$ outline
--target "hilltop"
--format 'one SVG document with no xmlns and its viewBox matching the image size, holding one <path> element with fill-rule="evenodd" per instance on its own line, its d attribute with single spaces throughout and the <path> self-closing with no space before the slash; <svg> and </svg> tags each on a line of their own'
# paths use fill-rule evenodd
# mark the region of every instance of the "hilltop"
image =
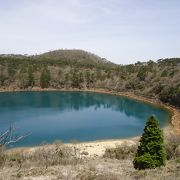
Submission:
<svg viewBox="0 0 180 180">
<path fill-rule="evenodd" d="M 73 61 L 78 63 L 82 63 L 80 62 L 87 64 L 85 63 L 96 64 L 109 64 L 113 65 L 114 64 L 104 58 L 102 58 L 96 55 L 86 51 L 73 49 L 67 49 L 63 50 L 59 49 L 61 50 L 56 50 L 45 53 L 39 55 L 39 57 L 55 60 L 60 60 Z"/>
</svg>

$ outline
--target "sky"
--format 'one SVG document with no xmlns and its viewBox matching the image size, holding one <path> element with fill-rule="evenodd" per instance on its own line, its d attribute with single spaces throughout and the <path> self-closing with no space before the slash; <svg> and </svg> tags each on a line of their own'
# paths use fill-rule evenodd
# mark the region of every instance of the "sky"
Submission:
<svg viewBox="0 0 180 180">
<path fill-rule="evenodd" d="M 180 0 L 0 0 L 0 54 L 38 54 L 57 49 L 82 49 L 91 52 L 118 64 L 128 64 L 140 61 L 156 60 L 161 58 L 180 57 Z"/>
</svg>

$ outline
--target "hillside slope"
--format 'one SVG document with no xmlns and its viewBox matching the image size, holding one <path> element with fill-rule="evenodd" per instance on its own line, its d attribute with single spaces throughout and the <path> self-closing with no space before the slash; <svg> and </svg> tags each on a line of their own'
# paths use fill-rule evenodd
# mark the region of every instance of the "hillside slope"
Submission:
<svg viewBox="0 0 180 180">
<path fill-rule="evenodd" d="M 20 89 L 25 90 L 34 87 L 62 89 L 84 89 L 101 88 L 113 90 L 119 92 L 128 92 L 151 98 L 155 98 L 175 106 L 180 107 L 180 58 L 162 59 L 156 62 L 152 61 L 145 62 L 147 63 L 138 62 L 134 64 L 126 65 L 116 65 L 96 55 L 80 50 L 57 50 L 38 55 L 31 56 L 17 55 L 0 55 L 0 88 L 5 89 L 16 90 Z"/>
</svg>

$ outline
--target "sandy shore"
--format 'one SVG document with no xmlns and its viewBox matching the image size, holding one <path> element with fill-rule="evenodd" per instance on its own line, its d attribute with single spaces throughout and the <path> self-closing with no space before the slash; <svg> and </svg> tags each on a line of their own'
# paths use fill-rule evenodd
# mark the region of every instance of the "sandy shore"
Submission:
<svg viewBox="0 0 180 180">
<path fill-rule="evenodd" d="M 83 91 L 87 92 L 104 93 L 121 96 L 123 96 L 136 100 L 141 101 L 165 108 L 166 110 L 170 111 L 172 115 L 171 118 L 169 125 L 164 128 L 165 135 L 171 133 L 180 134 L 180 110 L 165 104 L 161 103 L 161 102 L 154 99 L 149 99 L 144 97 L 133 95 L 135 94 L 125 93 L 115 92 L 102 89 L 81 90 L 76 89 L 72 89 L 68 90 L 64 89 L 59 90 L 55 89 L 47 88 L 49 89 L 43 89 L 36 87 L 33 88 L 28 91 Z M 135 136 L 135 138 L 126 139 L 108 140 L 97 141 L 89 142 L 83 142 L 76 144 L 77 145 L 81 152 L 85 152 L 91 157 L 102 156 L 104 153 L 106 148 L 111 148 L 115 147 L 124 143 L 130 145 L 134 145 L 138 143 L 139 138 Z M 21 150 L 31 152 L 35 150 L 40 147 L 34 147 L 30 148 L 16 148 L 10 151 L 16 151 Z M 21 91 L 23 90 L 15 89 L 9 89 L 3 90 L 5 89 L 0 89 L 0 92 L 8 92 Z M 68 146 L 72 146 L 74 144 L 65 144 Z M 51 147 L 51 144 L 47 146 Z"/>
<path fill-rule="evenodd" d="M 112 140 L 114 139 L 106 140 L 102 140 L 86 142 L 68 143 L 64 143 L 63 146 L 71 147 L 75 147 L 78 149 L 79 149 L 81 155 L 84 156 L 93 158 L 94 157 L 101 157 L 104 153 L 107 148 L 114 148 L 118 146 L 124 145 L 128 146 L 135 145 L 139 142 L 139 137 L 135 137 L 133 138 L 124 139 L 120 139 Z M 13 154 L 20 153 L 33 153 L 37 151 L 35 150 L 41 149 L 43 146 L 36 146 L 34 147 L 23 147 L 15 148 L 8 150 L 7 149 L 7 153 Z M 54 144 L 46 144 L 48 145 L 44 145 L 45 148 L 49 148 L 51 150 L 54 146 Z"/>
<path fill-rule="evenodd" d="M 128 139 L 116 140 L 109 140 L 99 141 L 89 142 L 79 143 L 78 145 L 80 149 L 81 152 L 88 152 L 88 156 L 93 157 L 94 155 L 94 157 L 98 156 L 102 156 L 107 148 L 114 148 L 121 145 L 125 144 L 126 145 L 136 145 L 138 142 L 139 138 L 137 137 L 135 138 Z"/>
</svg>

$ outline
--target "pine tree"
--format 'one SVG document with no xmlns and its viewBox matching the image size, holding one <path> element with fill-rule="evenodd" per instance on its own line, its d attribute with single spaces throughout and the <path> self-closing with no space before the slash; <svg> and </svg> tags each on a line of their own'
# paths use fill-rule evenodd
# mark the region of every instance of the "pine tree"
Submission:
<svg viewBox="0 0 180 180">
<path fill-rule="evenodd" d="M 90 74 L 88 70 L 85 75 L 86 79 L 86 87 L 89 88 L 90 86 Z"/>
<path fill-rule="evenodd" d="M 28 86 L 33 86 L 34 85 L 34 81 L 33 70 L 31 66 L 29 66 L 28 71 Z"/>
<path fill-rule="evenodd" d="M 157 126 L 159 126 L 158 122 L 154 116 L 152 114 L 148 120 L 144 129 L 144 132 L 140 140 L 140 144 L 137 151 L 136 156 L 133 162 L 134 166 L 134 168 L 138 169 L 142 169 L 159 167 L 163 165 L 165 165 L 166 158 L 166 154 L 165 147 L 164 143 L 162 130 Z"/>
<path fill-rule="evenodd" d="M 50 75 L 50 71 L 45 67 L 42 72 L 40 78 L 40 82 L 41 88 L 48 88 L 49 86 L 50 81 L 51 77 Z"/>
<path fill-rule="evenodd" d="M 6 78 L 4 73 L 1 69 L 0 74 L 0 85 L 3 85 L 5 80 L 6 80 Z"/>
<path fill-rule="evenodd" d="M 78 70 L 73 70 L 71 74 L 71 84 L 72 88 L 78 88 L 79 86 L 79 75 L 77 71 Z"/>
</svg>

